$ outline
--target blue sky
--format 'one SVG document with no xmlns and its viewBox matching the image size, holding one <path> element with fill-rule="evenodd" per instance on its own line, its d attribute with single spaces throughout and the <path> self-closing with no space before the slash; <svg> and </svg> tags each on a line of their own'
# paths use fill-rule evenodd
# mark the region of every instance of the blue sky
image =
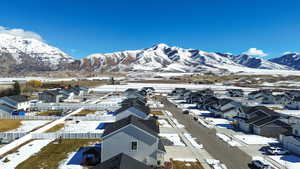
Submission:
<svg viewBox="0 0 300 169">
<path fill-rule="evenodd" d="M 300 52 L 300 14 L 299 9 L 300 1 L 296 0 L 109 0 L 25 0 L 5 0 L 1 2 L 0 15 L 0 25 L 8 29 L 19 28 L 39 34 L 46 42 L 63 50 L 74 57 L 80 58 L 93 53 L 102 53 L 133 49 L 146 48 L 158 43 L 163 43 L 188 48 L 194 48 L 206 51 L 228 52 L 238 54 L 246 51 L 250 48 L 258 48 L 269 55 L 257 54 L 267 58 L 279 56 L 288 51 Z"/>
</svg>

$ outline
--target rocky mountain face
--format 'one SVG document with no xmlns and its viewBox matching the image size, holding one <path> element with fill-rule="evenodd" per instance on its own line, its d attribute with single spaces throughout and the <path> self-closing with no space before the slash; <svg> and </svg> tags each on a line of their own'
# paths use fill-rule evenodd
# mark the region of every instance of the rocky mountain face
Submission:
<svg viewBox="0 0 300 169">
<path fill-rule="evenodd" d="M 271 59 L 269 60 L 272 62 L 283 65 L 294 68 L 295 69 L 300 70 L 300 54 L 296 53 L 288 53 L 280 57 Z"/>
<path fill-rule="evenodd" d="M 103 71 L 107 70 L 112 71 L 153 71 L 176 72 L 195 72 L 205 70 L 225 69 L 226 70 L 244 68 L 271 69 L 289 70 L 293 68 L 281 65 L 259 58 L 252 57 L 248 55 L 240 55 L 236 56 L 231 54 L 227 54 L 210 52 L 205 52 L 200 50 L 190 49 L 185 49 L 177 47 L 172 47 L 165 44 L 159 44 L 149 48 L 132 51 L 127 51 L 105 54 L 94 54 L 87 57 L 78 62 L 79 70 L 99 71 Z"/>
<path fill-rule="evenodd" d="M 5 63 L 0 65 L 2 72 L 13 72 L 36 71 L 47 71 L 58 70 L 62 68 L 64 64 L 72 63 L 74 60 L 72 57 L 63 52 L 59 49 L 48 45 L 45 43 L 38 40 L 32 39 L 26 39 L 16 36 L 9 35 L 5 34 L 0 34 L 0 59 L 1 63 Z"/>
<path fill-rule="evenodd" d="M 194 49 L 184 49 L 182 48 L 169 46 L 165 44 L 160 44 L 147 48 L 139 50 L 131 50 L 119 52 L 101 54 L 101 53 L 93 54 L 79 60 L 73 58 L 59 49 L 51 46 L 41 41 L 33 39 L 28 39 L 10 35 L 0 34 L 0 60 L 2 64 L 0 65 L 1 73 L 4 74 L 24 72 L 49 71 L 73 71 L 92 72 L 145 71 L 180 72 L 199 72 L 205 70 L 225 70 L 229 71 L 233 69 L 237 70 L 245 68 L 268 69 L 280 69 L 287 70 L 295 68 L 296 69 L 300 69 L 300 56 L 297 54 L 290 54 L 269 61 L 261 58 L 257 58 L 246 55 L 240 55 L 236 56 L 231 54 L 227 54 L 203 51 Z"/>
<path fill-rule="evenodd" d="M 269 61 L 261 58 L 255 57 L 250 56 L 245 54 L 235 56 L 235 55 L 226 54 L 222 56 L 229 58 L 234 61 L 234 62 L 239 64 L 250 68 L 263 69 L 275 69 L 286 70 L 290 70 L 293 68 L 284 65 L 278 64 L 274 62 Z M 223 54 L 218 53 L 221 55 Z"/>
</svg>

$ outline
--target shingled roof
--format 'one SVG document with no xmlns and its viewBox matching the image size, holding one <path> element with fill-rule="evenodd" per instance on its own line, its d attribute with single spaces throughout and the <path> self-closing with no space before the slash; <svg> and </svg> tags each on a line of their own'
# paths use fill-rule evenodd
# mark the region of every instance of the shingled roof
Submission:
<svg viewBox="0 0 300 169">
<path fill-rule="evenodd" d="M 92 168 L 93 169 L 150 169 L 152 168 L 139 161 L 125 154 L 122 153 L 109 159 L 100 164 L 99 164 Z"/>
<path fill-rule="evenodd" d="M 104 137 L 126 126 L 131 124 L 153 135 L 154 136 L 158 137 L 159 130 L 159 126 L 157 125 L 157 121 L 153 118 L 146 120 L 141 119 L 132 115 L 125 118 L 116 122 L 108 124 L 105 128 L 104 132 L 102 136 Z"/>
<path fill-rule="evenodd" d="M 131 103 L 123 105 L 122 106 L 122 107 L 115 111 L 117 112 L 114 113 L 118 114 L 132 107 L 133 107 L 143 112 L 148 115 L 149 113 L 150 115 L 150 108 L 148 106 L 137 104 L 132 104 L 134 103 L 130 104 Z"/>
</svg>

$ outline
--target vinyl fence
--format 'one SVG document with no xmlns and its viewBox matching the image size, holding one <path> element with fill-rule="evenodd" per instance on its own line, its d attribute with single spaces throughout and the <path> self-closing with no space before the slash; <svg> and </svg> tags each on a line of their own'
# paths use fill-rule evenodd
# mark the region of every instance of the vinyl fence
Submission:
<svg viewBox="0 0 300 169">
<path fill-rule="evenodd" d="M 119 108 L 119 105 L 117 104 L 97 104 L 79 103 L 36 103 L 31 106 L 31 109 L 36 110 L 42 111 L 45 110 L 75 110 L 80 108 L 92 110 L 115 110 Z"/>
<path fill-rule="evenodd" d="M 35 139 L 100 139 L 102 137 L 102 133 L 34 133 L 33 135 L 32 133 L 32 138 Z"/>
<path fill-rule="evenodd" d="M 63 117 L 59 116 L 20 116 L 4 115 L 0 115 L 0 119 L 5 119 L 22 120 L 53 120 L 57 120 Z M 114 122 L 115 120 L 115 116 L 107 115 L 104 115 L 100 116 L 71 116 L 66 119 L 68 120 L 85 121 L 105 121 Z"/>
<path fill-rule="evenodd" d="M 13 140 L 20 138 L 26 135 L 28 133 L 22 132 L 23 133 L 11 132 L 6 132 L 4 133 L 0 133 L 0 139 L 4 139 Z"/>
</svg>

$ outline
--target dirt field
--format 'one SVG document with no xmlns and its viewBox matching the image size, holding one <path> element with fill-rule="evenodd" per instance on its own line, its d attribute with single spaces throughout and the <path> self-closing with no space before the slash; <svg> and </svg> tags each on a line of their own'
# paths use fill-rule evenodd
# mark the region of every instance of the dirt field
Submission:
<svg viewBox="0 0 300 169">
<path fill-rule="evenodd" d="M 4 132 L 12 130 L 17 128 L 21 126 L 21 120 L 15 120 L 5 119 L 1 119 L 0 122 L 0 132 Z"/>
</svg>

